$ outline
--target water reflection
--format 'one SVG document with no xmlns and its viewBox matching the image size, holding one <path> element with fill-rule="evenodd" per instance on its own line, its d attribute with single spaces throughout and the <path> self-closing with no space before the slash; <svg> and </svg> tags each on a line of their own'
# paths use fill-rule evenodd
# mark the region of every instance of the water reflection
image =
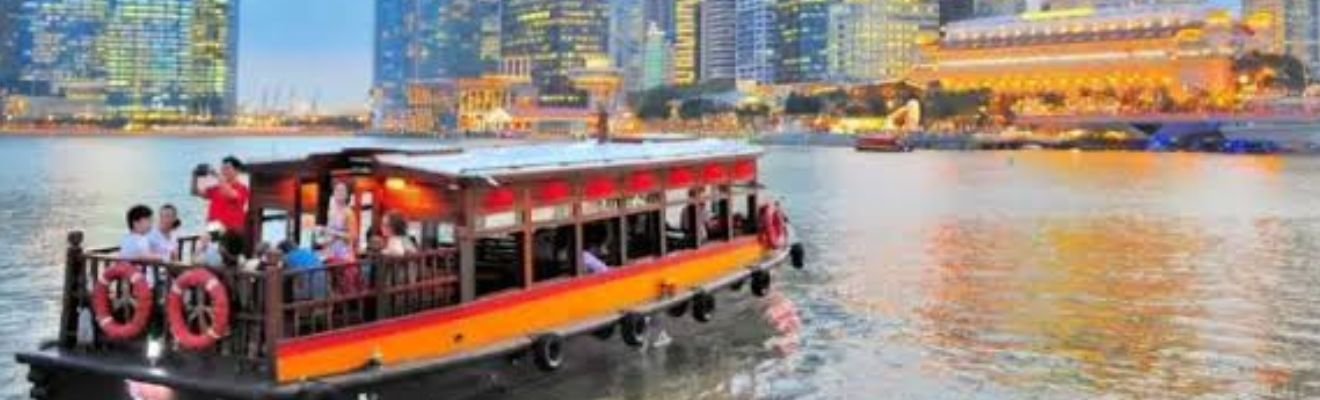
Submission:
<svg viewBox="0 0 1320 400">
<path fill-rule="evenodd" d="M 575 352 L 566 371 L 518 382 L 483 375 L 464 382 L 476 393 L 452 398 L 591 399 L 912 398 L 916 399 L 1075 398 L 1320 398 L 1320 222 L 1320 158 L 1247 157 L 1183 154 L 1019 152 L 860 154 L 847 149 L 772 148 L 762 166 L 769 187 L 781 195 L 808 250 L 810 269 L 776 279 L 783 296 L 735 314 L 721 302 L 718 324 L 667 323 L 674 340 L 669 345 L 640 354 L 615 345 L 603 351 Z M 90 243 L 112 243 L 122 229 L 122 209 L 135 202 L 178 204 L 186 226 L 197 226 L 202 204 L 187 197 L 186 175 L 193 165 L 234 153 L 249 159 L 339 147 L 393 145 L 373 140 L 264 139 L 226 140 L 0 139 L 0 217 L 0 308 L 13 311 L 0 314 L 0 358 L 54 333 L 64 232 L 88 228 Z M 0 397 L 13 398 L 26 391 L 22 369 L 0 363 Z M 394 398 L 431 398 L 437 388 L 422 380 L 402 385 Z M 424 147 L 434 143 L 402 142 L 405 146 Z"/>
</svg>

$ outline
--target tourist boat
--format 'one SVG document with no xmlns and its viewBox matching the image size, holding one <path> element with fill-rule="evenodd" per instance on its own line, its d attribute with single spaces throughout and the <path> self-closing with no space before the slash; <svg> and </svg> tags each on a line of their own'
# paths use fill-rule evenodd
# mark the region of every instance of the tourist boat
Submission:
<svg viewBox="0 0 1320 400">
<path fill-rule="evenodd" d="M 420 245 L 416 253 L 394 257 L 367 251 L 349 262 L 333 262 L 319 268 L 285 268 L 277 253 L 241 268 L 212 269 L 179 261 L 148 262 L 118 259 L 114 248 L 85 249 L 81 232 L 69 234 L 58 336 L 35 351 L 18 354 L 18 361 L 28 365 L 33 398 L 68 398 L 90 375 L 164 386 L 181 393 L 215 397 L 327 399 L 359 393 L 359 388 L 502 357 L 530 357 L 539 368 L 550 372 L 573 359 L 564 349 L 565 338 L 586 333 L 605 339 L 616 336 L 629 346 L 645 346 L 653 315 L 690 316 L 703 323 L 715 318 L 716 293 L 746 292 L 761 297 L 770 291 L 773 269 L 783 264 L 803 266 L 803 247 L 791 242 L 787 218 L 762 188 L 758 175 L 759 148 L 736 142 L 695 140 L 667 143 L 584 143 L 422 151 L 354 149 L 251 164 L 247 170 L 252 193 L 249 206 L 250 245 L 292 239 L 308 245 L 310 221 L 326 224 L 332 189 L 341 183 L 351 188 L 352 210 L 364 224 L 403 218 Z M 181 239 L 182 261 L 196 251 L 197 237 Z M 587 252 L 609 265 L 606 271 L 588 272 Z M 168 329 L 151 329 L 152 313 L 167 322 Z M 308 296 L 317 281 L 326 293 Z"/>
<path fill-rule="evenodd" d="M 906 152 L 911 151 L 911 148 L 905 144 L 899 139 L 892 135 L 880 134 L 868 135 L 860 136 L 856 139 L 855 146 L 856 150 L 860 151 L 875 152 Z"/>
</svg>

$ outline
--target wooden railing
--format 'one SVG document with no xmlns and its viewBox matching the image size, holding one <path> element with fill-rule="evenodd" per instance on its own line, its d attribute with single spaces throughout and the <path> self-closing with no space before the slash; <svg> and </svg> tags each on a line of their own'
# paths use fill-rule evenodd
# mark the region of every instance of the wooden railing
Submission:
<svg viewBox="0 0 1320 400">
<path fill-rule="evenodd" d="M 271 361 L 276 345 L 280 340 L 336 330 L 459 304 L 458 253 L 452 248 L 431 249 L 403 257 L 392 257 L 378 254 L 364 255 L 357 261 L 304 269 L 286 268 L 281 260 L 259 263 L 254 271 L 232 268 L 209 268 L 228 290 L 231 308 L 229 333 L 212 347 L 200 352 L 184 352 L 174 345 L 173 335 L 169 334 L 164 304 L 174 279 L 189 270 L 206 267 L 174 261 L 125 260 L 117 257 L 117 249 L 111 248 L 83 251 L 81 232 L 69 234 L 63 311 L 61 318 L 59 345 L 65 348 L 90 347 L 105 351 L 144 354 L 149 337 L 160 341 L 166 357 L 205 359 L 209 362 L 224 360 L 238 368 L 273 373 Z M 93 340 L 89 343 L 78 340 L 79 324 L 87 322 L 78 315 L 91 311 L 93 286 L 104 271 L 119 263 L 128 263 L 138 268 L 151 281 L 154 295 L 153 321 L 138 339 L 127 341 L 110 341 L 92 321 Z M 195 236 L 180 240 L 181 259 L 190 259 L 196 242 Z"/>
<path fill-rule="evenodd" d="M 353 262 L 337 263 L 310 269 L 285 269 L 282 275 L 287 287 L 283 290 L 287 300 L 281 308 L 283 323 L 282 338 L 298 337 L 411 314 L 457 304 L 459 299 L 457 251 L 442 247 L 402 257 L 393 257 L 382 255 L 366 255 Z"/>
</svg>

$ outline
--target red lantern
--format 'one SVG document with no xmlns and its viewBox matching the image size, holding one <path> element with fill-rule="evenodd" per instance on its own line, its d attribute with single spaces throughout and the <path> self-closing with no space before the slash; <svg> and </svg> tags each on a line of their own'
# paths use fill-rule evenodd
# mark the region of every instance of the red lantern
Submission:
<svg viewBox="0 0 1320 400">
<path fill-rule="evenodd" d="M 667 188 L 675 189 L 682 188 L 688 188 L 694 183 L 695 179 L 690 169 L 684 168 L 676 168 L 670 170 L 666 184 Z"/>
<path fill-rule="evenodd" d="M 551 205 L 556 204 L 568 199 L 571 194 L 571 185 L 565 181 L 548 181 L 538 185 L 536 199 L 539 205 Z"/>
<path fill-rule="evenodd" d="M 597 177 L 589 180 L 586 184 L 584 194 L 588 200 L 599 200 L 612 197 L 617 193 L 616 185 L 613 179 L 609 177 Z"/>
<path fill-rule="evenodd" d="M 628 183 L 628 189 L 631 194 L 639 194 L 654 191 L 657 186 L 656 177 L 651 171 L 638 171 L 633 173 L 629 176 Z"/>
<path fill-rule="evenodd" d="M 725 181 L 728 177 L 727 171 L 725 166 L 720 164 L 707 164 L 703 170 L 703 177 L 706 183 L 717 183 Z"/>
<path fill-rule="evenodd" d="M 757 175 L 757 163 L 753 160 L 741 160 L 734 164 L 733 171 L 733 179 L 736 181 L 741 182 L 754 181 Z"/>
<path fill-rule="evenodd" d="M 516 196 L 514 190 L 507 188 L 494 188 L 487 192 L 483 199 L 483 210 L 489 212 L 499 212 L 511 210 L 515 206 Z"/>
</svg>

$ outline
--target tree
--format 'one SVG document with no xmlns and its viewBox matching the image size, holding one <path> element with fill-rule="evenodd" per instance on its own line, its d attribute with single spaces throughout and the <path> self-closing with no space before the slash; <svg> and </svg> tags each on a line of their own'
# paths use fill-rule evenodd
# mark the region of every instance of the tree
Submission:
<svg viewBox="0 0 1320 400">
<path fill-rule="evenodd" d="M 671 87 L 658 87 L 644 91 L 641 96 L 636 107 L 636 112 L 639 118 L 648 120 L 667 119 L 670 114 L 670 103 L 679 97 L 677 91 Z"/>
<path fill-rule="evenodd" d="M 823 108 L 821 100 L 813 96 L 808 96 L 793 92 L 788 97 L 785 101 L 784 112 L 790 115 L 801 115 L 818 114 Z"/>
<path fill-rule="evenodd" d="M 1269 54 L 1257 52 L 1252 52 L 1235 59 L 1233 67 L 1235 74 L 1248 76 L 1254 79 L 1259 87 L 1285 90 L 1291 93 L 1297 93 L 1305 90 L 1307 84 L 1306 69 L 1299 59 L 1291 55 L 1285 54 Z"/>
</svg>

